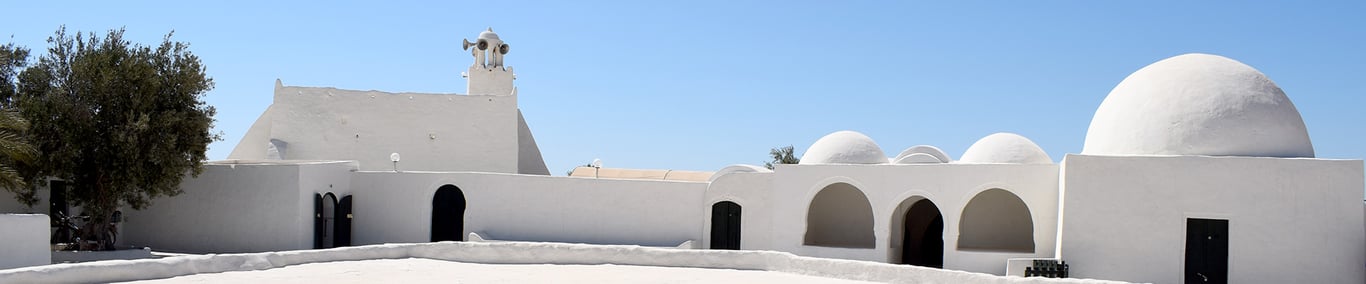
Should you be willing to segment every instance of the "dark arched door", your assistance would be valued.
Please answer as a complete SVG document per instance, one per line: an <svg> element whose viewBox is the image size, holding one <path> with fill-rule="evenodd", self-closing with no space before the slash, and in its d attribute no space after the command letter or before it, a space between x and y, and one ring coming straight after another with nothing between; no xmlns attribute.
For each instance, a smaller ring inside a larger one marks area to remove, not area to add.
<svg viewBox="0 0 1366 284"><path fill-rule="evenodd" d="M335 219L335 224L333 230L334 237L333 242L334 247L351 246L351 239L353 212L352 213L353 203L353 199L350 194L340 199L336 208Z"/></svg>
<svg viewBox="0 0 1366 284"><path fill-rule="evenodd" d="M463 216L466 205L466 201L461 190L456 186L447 184L439 187L433 197L432 205L431 230L431 241L463 241Z"/></svg>
<svg viewBox="0 0 1366 284"><path fill-rule="evenodd" d="M741 237L741 208L738 204L728 201L724 201L716 203L712 207L711 232L711 249L722 249L739 250Z"/></svg>
<svg viewBox="0 0 1366 284"><path fill-rule="evenodd" d="M909 209L904 217L904 231L902 235L902 253L903 263L912 265L939 268L943 268L943 250L944 246L943 235L944 225L942 215L936 205L927 199L915 202Z"/></svg>
<svg viewBox="0 0 1366 284"><path fill-rule="evenodd" d="M313 249L320 249L324 248L324 239L326 227L326 224L323 217L323 197L321 194L315 193L314 198L314 212L315 214L313 218L314 224Z"/></svg>

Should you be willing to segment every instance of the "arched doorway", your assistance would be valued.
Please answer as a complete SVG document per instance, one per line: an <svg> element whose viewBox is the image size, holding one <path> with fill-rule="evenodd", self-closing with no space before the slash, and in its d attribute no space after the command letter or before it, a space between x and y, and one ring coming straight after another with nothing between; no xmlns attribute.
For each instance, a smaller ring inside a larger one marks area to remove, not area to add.
<svg viewBox="0 0 1366 284"><path fill-rule="evenodd" d="M870 203L862 191L852 185L845 183L835 183L825 187L814 196L808 209L806 233L803 240L804 245L817 246L853 248L874 248L876 239L873 230L873 216Z"/></svg>
<svg viewBox="0 0 1366 284"><path fill-rule="evenodd" d="M447 184L438 188L433 197L432 204L431 229L431 241L435 242L440 241L463 241L463 217L466 205L466 201L461 189L454 185Z"/></svg>
<svg viewBox="0 0 1366 284"><path fill-rule="evenodd" d="M338 201L334 193L319 194L315 193L314 198L314 249L322 249L335 247L335 231Z"/></svg>
<svg viewBox="0 0 1366 284"><path fill-rule="evenodd" d="M712 208L711 229L711 249L724 249L737 250L741 248L740 244L741 238L741 207L736 203L729 201L724 201L713 204Z"/></svg>
<svg viewBox="0 0 1366 284"><path fill-rule="evenodd" d="M957 244L958 250L966 250L1031 253L1035 252L1033 224L1030 212L1026 204L1016 195L1003 189L994 188L980 192L970 200L964 208L959 223L959 235Z"/></svg>
<svg viewBox="0 0 1366 284"><path fill-rule="evenodd" d="M944 223L941 212L933 202L927 199L922 199L915 202L907 209L902 221L901 252L902 258L900 263L919 266L939 268L943 268L944 230Z"/></svg>
<svg viewBox="0 0 1366 284"><path fill-rule="evenodd" d="M323 230L321 233L321 248L330 248L335 247L334 243L335 239L335 223L337 198L334 194L329 192L323 195L322 200L321 218L323 223Z"/></svg>
<svg viewBox="0 0 1366 284"><path fill-rule="evenodd" d="M313 221L314 219L313 249L322 249L324 236L326 235L326 224L322 215L324 207L322 194L315 193L313 198L314 200L314 214Z"/></svg>

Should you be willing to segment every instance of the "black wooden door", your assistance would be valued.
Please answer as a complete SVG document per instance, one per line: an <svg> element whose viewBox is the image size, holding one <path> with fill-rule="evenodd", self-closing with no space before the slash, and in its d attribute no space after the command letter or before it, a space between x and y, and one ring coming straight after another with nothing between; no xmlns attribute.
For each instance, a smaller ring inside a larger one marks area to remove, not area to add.
<svg viewBox="0 0 1366 284"><path fill-rule="evenodd" d="M353 212L352 207L353 200L351 194L341 198L335 213L334 238L334 247L351 246L351 241Z"/></svg>
<svg viewBox="0 0 1366 284"><path fill-rule="evenodd" d="M725 201L714 204L712 209L711 230L711 249L722 249L739 250L741 237L741 208L738 204L728 201Z"/></svg>
<svg viewBox="0 0 1366 284"><path fill-rule="evenodd" d="M53 216L55 218L59 212L63 215L70 216L69 208L66 196L66 182L64 181L54 180L49 182L50 193L49 216Z"/></svg>
<svg viewBox="0 0 1366 284"><path fill-rule="evenodd" d="M323 216L323 198L321 194L315 193L314 200L315 213L314 218L314 249L322 249L323 248L324 237L326 233L326 225Z"/></svg>
<svg viewBox="0 0 1366 284"><path fill-rule="evenodd" d="M1228 283L1227 275L1228 259L1228 220L1204 219L1192 219L1187 219L1187 230L1185 262L1185 283Z"/></svg>

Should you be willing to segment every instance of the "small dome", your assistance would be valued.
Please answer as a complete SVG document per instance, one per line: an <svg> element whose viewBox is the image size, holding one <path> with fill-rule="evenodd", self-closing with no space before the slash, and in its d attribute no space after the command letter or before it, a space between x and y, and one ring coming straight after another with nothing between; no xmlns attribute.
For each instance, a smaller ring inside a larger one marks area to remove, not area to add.
<svg viewBox="0 0 1366 284"><path fill-rule="evenodd" d="M839 131L826 135L818 140L804 152L799 164L883 164L889 161L881 149L872 139L865 135L854 131Z"/></svg>
<svg viewBox="0 0 1366 284"><path fill-rule="evenodd" d="M489 28L487 30L482 32L478 35L478 39L484 39L488 40L495 39L499 39L498 35Z"/></svg>
<svg viewBox="0 0 1366 284"><path fill-rule="evenodd" d="M1099 107L1089 127L1082 153L1093 155L1196 155L1219 156L1309 157L1315 156L1304 123L1297 109L1280 88L1262 73L1243 63L1221 56L1205 54L1185 54L1156 62L1129 75L1112 90Z"/></svg>
<svg viewBox="0 0 1366 284"><path fill-rule="evenodd" d="M892 163L897 164L941 164L945 162L932 155L924 153L914 153L892 160Z"/></svg>
<svg viewBox="0 0 1366 284"><path fill-rule="evenodd" d="M947 163L951 161L947 154L940 149L936 147L928 145L918 145L908 148L892 159L893 163L899 164L912 163L938 163ZM925 157L912 158L908 159L907 157L918 154L927 155L936 161L930 161L923 158Z"/></svg>
<svg viewBox="0 0 1366 284"><path fill-rule="evenodd" d="M958 162L974 164L1052 164L1051 159L1046 152L1029 139L1017 134L1004 132L989 135L977 141L967 149Z"/></svg>
<svg viewBox="0 0 1366 284"><path fill-rule="evenodd" d="M772 173L773 171L760 166L741 164L735 164L724 167L720 170L715 172L710 176L709 181L713 182L722 176L734 173Z"/></svg>

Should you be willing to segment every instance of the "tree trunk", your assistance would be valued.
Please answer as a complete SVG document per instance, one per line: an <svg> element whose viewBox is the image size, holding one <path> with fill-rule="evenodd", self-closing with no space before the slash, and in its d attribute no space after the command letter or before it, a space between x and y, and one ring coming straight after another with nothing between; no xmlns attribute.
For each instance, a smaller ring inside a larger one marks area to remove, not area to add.
<svg viewBox="0 0 1366 284"><path fill-rule="evenodd" d="M81 248L85 250L114 250L113 237L113 233L110 220L112 213L103 212L87 212L90 217L81 228L82 240L87 244L81 244Z"/></svg>

